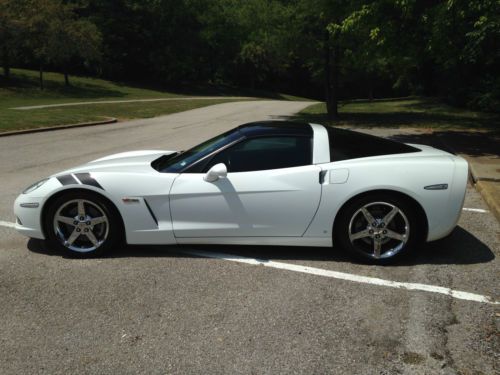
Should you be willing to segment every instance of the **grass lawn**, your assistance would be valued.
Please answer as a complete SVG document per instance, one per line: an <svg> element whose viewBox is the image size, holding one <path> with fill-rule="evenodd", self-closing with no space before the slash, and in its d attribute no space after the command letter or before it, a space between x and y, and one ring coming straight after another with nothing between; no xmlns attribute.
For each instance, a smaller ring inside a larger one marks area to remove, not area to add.
<svg viewBox="0 0 500 375"><path fill-rule="evenodd" d="M338 126L361 127L409 127L433 129L463 129L467 128L478 129L498 129L500 125L500 114L476 112L449 106L433 98L404 98L402 99L394 99L367 101L355 101L339 104L340 119L336 121L329 120L326 115L326 107L324 103L312 105L299 113L295 119Z"/></svg>
<svg viewBox="0 0 500 375"><path fill-rule="evenodd" d="M120 120L152 117L230 101L224 96L243 96L287 100L303 99L277 93L243 90L225 86L191 86L180 89L167 91L159 89L144 88L93 78L70 76L71 87L65 87L63 75L58 73L44 73L45 90L38 89L38 72L24 69L11 69L11 78L7 81L0 76L0 132L6 131L84 122L98 120L108 117L115 117ZM11 109L15 107L88 101L123 100L184 97L186 96L220 96L220 99L206 100L190 100L131 103L97 104L39 109L23 110Z"/></svg>
<svg viewBox="0 0 500 375"><path fill-rule="evenodd" d="M116 118L121 121L140 118L147 118L179 112L211 105L216 104L229 102L238 100L229 100L221 98L222 99L198 100L187 100L141 103L100 104L79 106L51 108L27 110L22 111L5 109L0 107L0 132L48 126L53 126L86 122L101 120L111 117Z"/></svg>

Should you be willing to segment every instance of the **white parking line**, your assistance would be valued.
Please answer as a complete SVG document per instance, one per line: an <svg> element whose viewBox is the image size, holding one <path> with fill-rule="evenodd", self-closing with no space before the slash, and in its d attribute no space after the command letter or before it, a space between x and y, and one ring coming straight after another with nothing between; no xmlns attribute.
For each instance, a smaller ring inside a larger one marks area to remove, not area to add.
<svg viewBox="0 0 500 375"><path fill-rule="evenodd" d="M15 223L14 223L3 221L0 220L0 226L2 226L10 228L15 228Z"/></svg>
<svg viewBox="0 0 500 375"><path fill-rule="evenodd" d="M482 213L486 213L490 211L487 210L474 208L467 208L465 207L461 210L466 211Z"/></svg>
<svg viewBox="0 0 500 375"><path fill-rule="evenodd" d="M341 272L299 265L273 261L262 259L251 258L228 254L210 252L199 250L179 250L179 252L202 257L213 258L253 265L257 265L291 271L326 277L355 282L401 289L421 291L443 294L458 299L498 305L500 302L494 300L488 296L450 289L445 287L431 285L427 284L399 282L372 277L363 276Z"/></svg>
<svg viewBox="0 0 500 375"><path fill-rule="evenodd" d="M364 276L329 270L299 265L241 256L197 250L188 250L180 249L177 251L187 254L201 257L218 259L279 269L314 275L349 281L354 282L394 288L421 291L442 294L458 299L497 305L500 305L500 301L494 301L491 297L462 291L455 290L445 287L431 285L427 284L399 282L372 277ZM11 228L15 228L15 223L0 221L0 226Z"/></svg>

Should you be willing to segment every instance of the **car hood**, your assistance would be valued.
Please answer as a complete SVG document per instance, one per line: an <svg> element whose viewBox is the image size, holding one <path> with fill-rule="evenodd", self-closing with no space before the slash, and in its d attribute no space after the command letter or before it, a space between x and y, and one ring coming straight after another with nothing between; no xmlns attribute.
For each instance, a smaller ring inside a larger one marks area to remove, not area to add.
<svg viewBox="0 0 500 375"><path fill-rule="evenodd" d="M69 173L98 172L132 172L136 173L147 172L152 172L151 162L164 155L176 154L176 151L154 150L141 150L139 151L135 151L119 153L103 157L64 171L58 173L54 176L64 175Z"/></svg>

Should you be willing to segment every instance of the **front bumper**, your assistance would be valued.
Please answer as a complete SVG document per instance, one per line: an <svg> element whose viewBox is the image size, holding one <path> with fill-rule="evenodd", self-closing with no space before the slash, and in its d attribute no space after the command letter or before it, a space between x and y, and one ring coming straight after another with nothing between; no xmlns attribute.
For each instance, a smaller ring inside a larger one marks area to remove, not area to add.
<svg viewBox="0 0 500 375"><path fill-rule="evenodd" d="M33 197L28 194L20 194L14 202L14 212L16 219L15 229L20 233L30 238L45 239L43 234L41 222L41 214L43 197Z"/></svg>

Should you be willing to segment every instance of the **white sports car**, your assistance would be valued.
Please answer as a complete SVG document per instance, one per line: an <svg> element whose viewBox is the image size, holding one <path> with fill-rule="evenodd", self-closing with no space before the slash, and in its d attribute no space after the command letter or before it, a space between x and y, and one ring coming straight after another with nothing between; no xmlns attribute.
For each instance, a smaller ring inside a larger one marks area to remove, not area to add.
<svg viewBox="0 0 500 375"><path fill-rule="evenodd" d="M428 146L400 143L351 131L314 124L270 121L245 124L207 141L187 151L133 151L108 156L51 176L28 187L15 201L16 230L30 237L47 240L50 245L75 255L86 256L101 254L124 240L129 244L246 244L257 245L338 246L365 260L383 262L412 250L422 241L431 241L447 236L455 227L461 213L468 175L468 164L462 158Z"/></svg>

